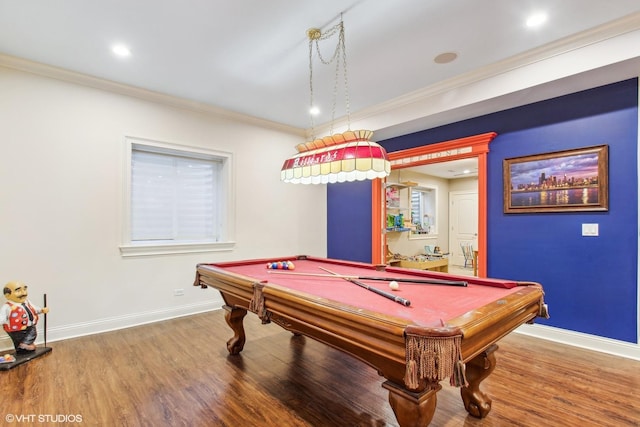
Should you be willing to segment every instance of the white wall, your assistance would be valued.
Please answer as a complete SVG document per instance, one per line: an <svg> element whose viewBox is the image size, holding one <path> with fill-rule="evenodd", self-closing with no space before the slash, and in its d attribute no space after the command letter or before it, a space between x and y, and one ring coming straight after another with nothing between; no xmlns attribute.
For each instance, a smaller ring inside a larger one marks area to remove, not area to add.
<svg viewBox="0 0 640 427"><path fill-rule="evenodd" d="M280 183L279 172L284 159L295 152L294 145L304 140L299 135L276 127L260 126L250 120L244 123L223 116L176 107L0 67L0 285L12 280L22 280L29 286L30 298L40 306L45 292L51 311L48 317L48 340L52 341L211 309L222 304L218 292L192 287L196 263L238 259L306 254L326 257L326 187ZM175 255L122 258L119 251L121 235L124 139L125 135L232 152L235 166L236 244L234 251ZM11 348L11 343L7 335L0 338L0 348ZM175 288L184 288L184 296L172 296ZM40 329L39 342L44 337Z"/></svg>
<svg viewBox="0 0 640 427"><path fill-rule="evenodd" d="M460 191L478 191L478 177L470 177L468 178L464 178L449 180L449 192Z"/></svg>

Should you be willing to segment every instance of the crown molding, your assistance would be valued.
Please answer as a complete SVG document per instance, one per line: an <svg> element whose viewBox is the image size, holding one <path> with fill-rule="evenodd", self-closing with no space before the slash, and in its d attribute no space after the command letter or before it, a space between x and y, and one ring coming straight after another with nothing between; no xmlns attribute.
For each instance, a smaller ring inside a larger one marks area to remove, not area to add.
<svg viewBox="0 0 640 427"><path fill-rule="evenodd" d="M582 90L613 82L608 79L637 77L640 72L632 73L640 53L636 39L640 38L640 12L539 47L506 59L434 84L351 114L351 127L372 129L378 137L373 139L377 141L490 113L565 94L556 87L517 95L519 91L556 82L568 93ZM349 127L348 118L342 117L333 121L333 128L338 130ZM330 130L330 122L315 127L317 133ZM628 64L619 67L618 72L612 72L610 67L623 62ZM581 78L586 72L591 72L589 79ZM580 81L567 81L577 76ZM600 69L604 72L593 72Z"/></svg>
<svg viewBox="0 0 640 427"><path fill-rule="evenodd" d="M109 92L132 97L172 107L184 109L234 121L289 133L304 137L306 130L271 121L243 114L212 105L172 96L84 74L0 53L0 66L66 82L89 87Z"/></svg>
<svg viewBox="0 0 640 427"><path fill-rule="evenodd" d="M395 110L402 109L418 104L422 105L429 100L462 88L483 82L515 70L521 69L598 43L640 30L640 11L614 21L542 46L464 74L459 75L351 114L351 122L365 122ZM306 138L310 133L310 129L302 129L224 109L220 107L176 97L83 74L12 56L0 54L0 66L14 69L38 75L166 105L193 111L257 126L282 131ZM345 117L334 120L333 127L337 129L348 125ZM315 126L315 131L330 130L330 123ZM375 131L375 127L365 125L364 128L371 128Z"/></svg>
<svg viewBox="0 0 640 427"><path fill-rule="evenodd" d="M574 51L578 49L629 33L640 30L640 12L620 19L539 47L520 54L461 75L453 77L435 84L406 94L357 113L356 118L360 119L420 101L452 90L488 79L492 77L561 55Z"/></svg>

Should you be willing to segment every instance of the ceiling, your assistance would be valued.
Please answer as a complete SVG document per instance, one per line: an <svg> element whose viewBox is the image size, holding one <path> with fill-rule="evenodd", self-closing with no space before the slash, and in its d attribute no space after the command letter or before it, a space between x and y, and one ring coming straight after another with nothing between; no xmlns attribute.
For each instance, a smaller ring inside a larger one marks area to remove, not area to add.
<svg viewBox="0 0 640 427"><path fill-rule="evenodd" d="M98 1L74 0L0 0L0 54L29 60L95 77L225 109L301 129L309 128L309 56L307 30L315 26L325 30L338 23L342 13L345 26L350 108L352 114L481 68L501 63L507 59L640 11L640 0L393 0L325 0L319 1L283 0L182 0L120 0ZM331 121L331 97L336 69L315 62L314 67L314 97L322 112L314 123L325 124ZM529 29L524 22L534 12L545 12L549 19L541 27ZM110 50L115 43L127 44L132 54L125 58L116 57ZM434 58L443 53L456 53L457 59L446 64L435 63ZM335 117L345 116L345 98L339 94ZM331 39L322 44L325 56L330 56L336 42Z"/></svg>

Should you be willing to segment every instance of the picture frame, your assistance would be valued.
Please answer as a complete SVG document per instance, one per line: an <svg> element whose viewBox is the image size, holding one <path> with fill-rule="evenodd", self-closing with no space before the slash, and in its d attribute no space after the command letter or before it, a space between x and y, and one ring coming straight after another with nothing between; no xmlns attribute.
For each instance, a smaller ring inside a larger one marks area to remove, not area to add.
<svg viewBox="0 0 640 427"><path fill-rule="evenodd" d="M503 162L504 213L531 213L587 211L608 211L608 145L595 146L506 159Z"/></svg>

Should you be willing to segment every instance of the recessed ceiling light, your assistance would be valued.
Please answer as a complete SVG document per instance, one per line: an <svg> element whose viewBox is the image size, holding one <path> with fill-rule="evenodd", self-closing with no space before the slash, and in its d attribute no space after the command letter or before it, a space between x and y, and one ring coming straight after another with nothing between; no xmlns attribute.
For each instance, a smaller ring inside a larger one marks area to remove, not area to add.
<svg viewBox="0 0 640 427"><path fill-rule="evenodd" d="M457 59L457 54L453 52L446 52L438 55L434 58L434 62L440 64L444 64L449 63Z"/></svg>
<svg viewBox="0 0 640 427"><path fill-rule="evenodd" d="M540 12L542 13L536 13L528 17L526 21L526 26L530 28L538 27L545 23L547 19L547 17L546 13Z"/></svg>
<svg viewBox="0 0 640 427"><path fill-rule="evenodd" d="M118 56L123 57L127 57L131 55L131 51L130 50L127 46L120 44L112 46L112 52Z"/></svg>
<svg viewBox="0 0 640 427"><path fill-rule="evenodd" d="M320 112L319 108L315 106L314 106L310 108L309 112L310 114L315 116L319 114Z"/></svg>

